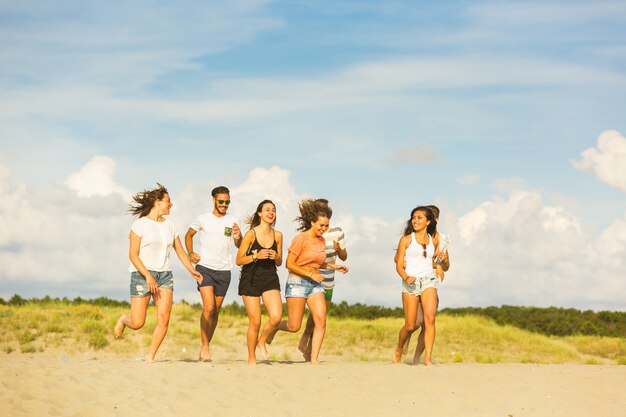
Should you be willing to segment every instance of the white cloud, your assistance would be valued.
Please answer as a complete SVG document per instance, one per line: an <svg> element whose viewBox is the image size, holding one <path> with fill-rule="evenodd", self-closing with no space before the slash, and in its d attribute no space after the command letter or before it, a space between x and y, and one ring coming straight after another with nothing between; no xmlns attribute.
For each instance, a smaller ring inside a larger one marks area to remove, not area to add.
<svg viewBox="0 0 626 417"><path fill-rule="evenodd" d="M119 194L126 200L130 201L131 192L118 184L115 174L116 170L116 163L112 158L104 156L94 156L91 160L86 163L79 171L70 175L65 182L68 187L76 192L79 197L104 196L112 194Z"/></svg>
<svg viewBox="0 0 626 417"><path fill-rule="evenodd" d="M501 304L574 306L578 307L625 309L626 289L621 281L626 259L626 230L624 220L617 221L597 237L584 232L577 216L567 207L546 205L540 192L526 189L509 191L505 198L495 197L461 217L451 230L452 235L459 234L462 239L455 241L451 249L453 266L447 286L455 303L474 305ZM612 248L605 253L601 247Z"/></svg>
<svg viewBox="0 0 626 417"><path fill-rule="evenodd" d="M626 139L620 132L614 131L605 131L598 137L597 144L597 148L590 148L582 152L580 161L571 161L572 165L578 170L591 172L599 179L603 182L612 187L620 190L626 193Z"/></svg>
<svg viewBox="0 0 626 417"><path fill-rule="evenodd" d="M596 236L585 232L576 214L569 206L546 204L541 193L526 186L520 189L510 182L507 190L460 216L443 206L439 228L453 238L451 249L452 266L441 289L442 307L450 306L508 304L624 309L626 294L622 279L626 261L626 214ZM14 293L30 296L77 296L92 297L103 295L119 298L127 298L127 237L132 218L124 215L127 203L118 192L80 197L66 185L54 184L42 189L29 188L12 180L7 169L0 165L0 256L0 296L7 297ZM336 300L393 306L400 304L400 282L394 269L393 258L402 227L402 220L392 221L374 216L354 217L341 201L331 202L335 209L332 223L343 227L347 237L350 272L337 278ZM285 234L284 252L295 235L297 201L307 195L296 191L290 180L290 172L279 167L263 168L252 169L243 183L231 185L231 212L242 219L249 215L262 199L269 198L276 202L278 211L277 228ZM210 190L218 184L208 181L189 185L180 192L171 190L175 204L172 217L182 237L190 221L199 214L210 210ZM176 281L176 297L198 302L197 290L178 262L174 260ZM235 289L231 289L227 301L238 300ZM279 273L284 286L287 271L282 267ZM235 269L233 279L237 281L239 272ZM115 178L114 165L113 170L108 178Z"/></svg>

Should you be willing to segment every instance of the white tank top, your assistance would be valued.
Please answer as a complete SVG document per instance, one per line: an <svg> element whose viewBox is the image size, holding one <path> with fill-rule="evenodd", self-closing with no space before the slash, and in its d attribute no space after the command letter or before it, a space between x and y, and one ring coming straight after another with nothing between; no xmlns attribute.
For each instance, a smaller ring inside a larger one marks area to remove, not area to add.
<svg viewBox="0 0 626 417"><path fill-rule="evenodd" d="M432 237L429 234L429 242L426 248L426 258L423 254L424 252L423 245L416 243L414 232L411 235L411 242L405 253L406 266L405 271L408 276L420 277L431 273L433 270L432 262L435 250Z"/></svg>

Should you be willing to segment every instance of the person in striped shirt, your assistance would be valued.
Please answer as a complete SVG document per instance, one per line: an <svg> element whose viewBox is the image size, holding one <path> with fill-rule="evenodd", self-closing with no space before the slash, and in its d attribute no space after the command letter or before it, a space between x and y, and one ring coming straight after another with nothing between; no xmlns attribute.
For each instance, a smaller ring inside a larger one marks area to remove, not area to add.
<svg viewBox="0 0 626 417"><path fill-rule="evenodd" d="M348 258L345 240L345 236L341 227L335 226L331 228L322 236L325 240L326 263L335 264L337 258L344 261ZM298 348L302 353L306 361L310 361L311 355L311 344L314 327L312 315L309 315L304 332L299 342ZM335 270L331 269L321 269L320 272L324 279L322 283L325 293L325 299L327 310L330 306L333 294L335 283ZM328 200L324 199L317 199L316 202L328 205Z"/></svg>

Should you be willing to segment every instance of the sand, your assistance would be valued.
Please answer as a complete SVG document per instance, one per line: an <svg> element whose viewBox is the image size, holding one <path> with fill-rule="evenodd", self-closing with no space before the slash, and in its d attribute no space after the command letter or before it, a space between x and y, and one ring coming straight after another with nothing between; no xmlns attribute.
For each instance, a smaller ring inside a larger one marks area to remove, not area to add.
<svg viewBox="0 0 626 417"><path fill-rule="evenodd" d="M325 362L318 366L297 362L279 361L250 367L243 361L200 363L188 360L162 361L149 365L133 358L88 353L71 355L43 353L33 354L14 354L0 354L0 416L291 416L450 416L555 417L626 416L626 401L624 391L626 380L626 366L503 364L442 364L432 367L359 362Z"/></svg>

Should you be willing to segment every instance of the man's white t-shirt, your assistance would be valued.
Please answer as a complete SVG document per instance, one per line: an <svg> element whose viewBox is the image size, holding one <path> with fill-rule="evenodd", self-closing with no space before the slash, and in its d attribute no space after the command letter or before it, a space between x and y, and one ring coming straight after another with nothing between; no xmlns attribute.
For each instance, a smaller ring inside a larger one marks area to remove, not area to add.
<svg viewBox="0 0 626 417"><path fill-rule="evenodd" d="M234 223L239 226L239 222L237 218L227 213L222 217L217 217L211 212L199 216L191 223L190 228L194 229L199 237L200 247L200 251L193 250L200 255L200 260L198 264L211 269L219 271L232 270L232 261L231 250L233 243L232 228Z"/></svg>
<svg viewBox="0 0 626 417"><path fill-rule="evenodd" d="M146 217L141 217L134 222L131 227L132 231L141 238L139 256L144 265L148 270L160 272L172 270L170 262L170 254L174 241L178 236L174 223L168 220L161 222L157 222ZM137 271L136 267L131 263L128 271L133 272Z"/></svg>

